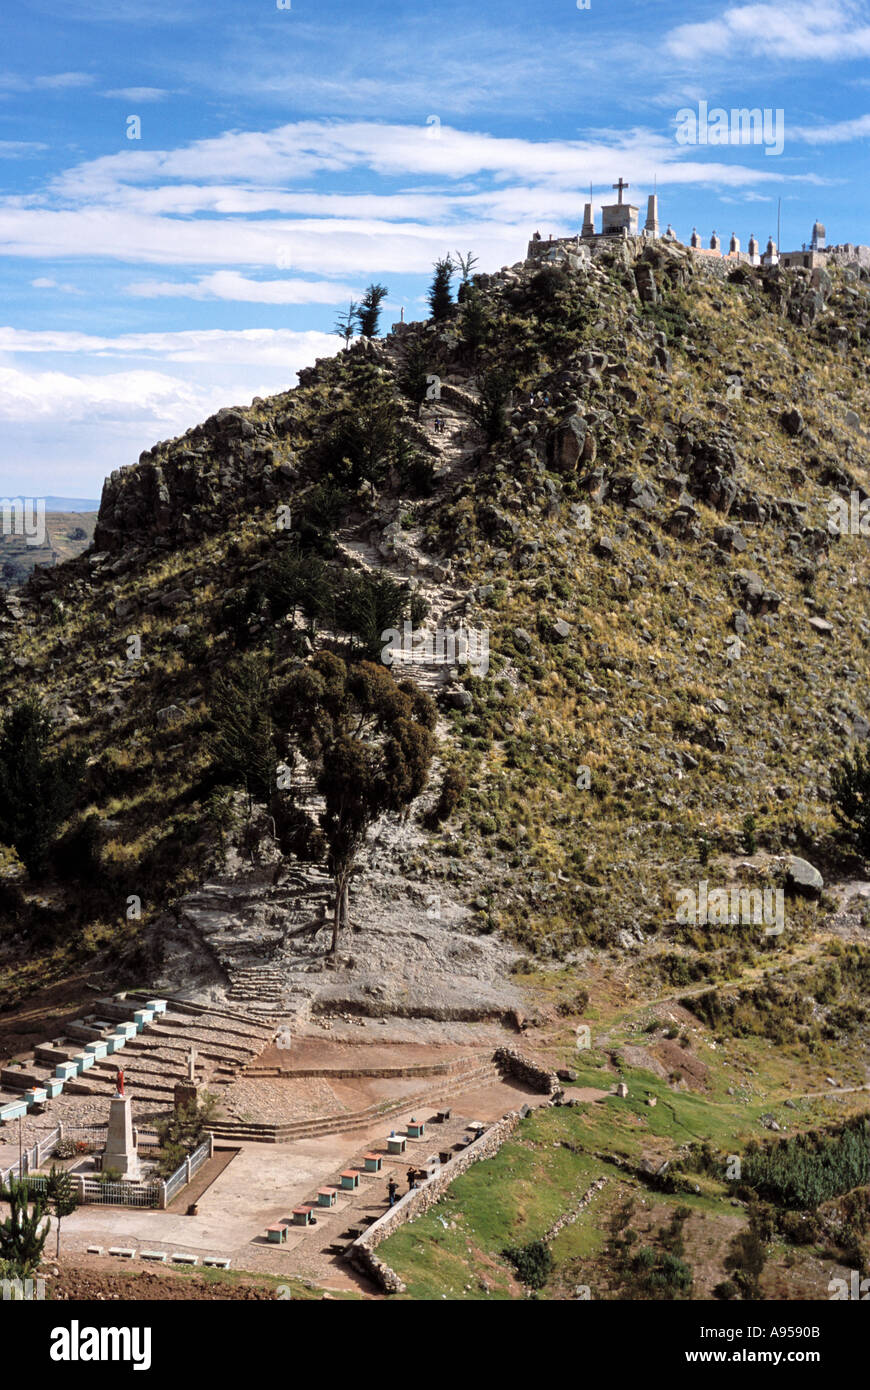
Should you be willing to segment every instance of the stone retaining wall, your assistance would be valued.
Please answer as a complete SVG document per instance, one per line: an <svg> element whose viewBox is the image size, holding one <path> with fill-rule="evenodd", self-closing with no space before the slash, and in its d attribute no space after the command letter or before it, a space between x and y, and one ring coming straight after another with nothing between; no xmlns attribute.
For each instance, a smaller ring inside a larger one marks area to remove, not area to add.
<svg viewBox="0 0 870 1390"><path fill-rule="evenodd" d="M420 1077L424 1079L435 1078L450 1080L455 1073L474 1066L484 1066L490 1061L489 1054L482 1054L479 1060L466 1058L458 1059L457 1063L437 1063L401 1066L362 1066L354 1068L329 1068L325 1067L304 1069L283 1068L276 1066L248 1066L243 1069L244 1077L253 1079L278 1078L295 1080L316 1078L326 1080L367 1078L396 1079Z"/></svg>
<svg viewBox="0 0 870 1390"><path fill-rule="evenodd" d="M518 1125L520 1117L517 1112L510 1112L487 1130L475 1141L441 1167L419 1187L406 1194L353 1243L350 1249L351 1262L370 1277L387 1293L405 1292L405 1286L395 1271L374 1254L376 1247L404 1223L421 1215L437 1202L453 1181L475 1163L493 1156Z"/></svg>
<svg viewBox="0 0 870 1390"><path fill-rule="evenodd" d="M546 1095L552 1095L561 1090L558 1078L555 1073L529 1059L514 1048L499 1047L494 1054L493 1060L501 1070L528 1085L537 1092Z"/></svg>
<svg viewBox="0 0 870 1390"><path fill-rule="evenodd" d="M549 1229L542 1239L546 1243L551 1242L563 1229L577 1221L598 1191L605 1186L608 1180L606 1176L595 1180L582 1196L574 1208L562 1214Z"/></svg>

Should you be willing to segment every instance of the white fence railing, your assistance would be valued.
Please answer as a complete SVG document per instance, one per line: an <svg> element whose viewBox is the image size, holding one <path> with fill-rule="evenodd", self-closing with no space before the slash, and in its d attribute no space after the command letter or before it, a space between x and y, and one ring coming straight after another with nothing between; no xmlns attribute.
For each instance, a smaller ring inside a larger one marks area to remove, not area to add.
<svg viewBox="0 0 870 1390"><path fill-rule="evenodd" d="M72 1173L79 1201L88 1204L95 1204L166 1208L177 1194L192 1178L214 1151L214 1137L210 1132L204 1141L186 1158L175 1172L165 1181L158 1178L146 1183L134 1183L123 1181L106 1182ZM61 1136L78 1140L80 1136L95 1136L91 1147L98 1148L105 1145L106 1131L87 1127L60 1126L23 1153L23 1174L33 1192L45 1192L47 1177L34 1172L52 1152ZM159 1142L156 1131L138 1131L138 1146L156 1146ZM5 1170L0 1169L0 1178L5 1186L13 1178L19 1178L20 1160Z"/></svg>
<svg viewBox="0 0 870 1390"><path fill-rule="evenodd" d="M210 1135L198 1147L165 1182L165 1206L169 1204L181 1189L189 1183L193 1176L213 1152L213 1139Z"/></svg>
<svg viewBox="0 0 870 1390"><path fill-rule="evenodd" d="M20 1177L23 1163L23 1176L38 1168L53 1151L62 1131L58 1128L49 1133L35 1144L24 1149L22 1153L22 1159L15 1161L7 1170L0 1169L0 1179L6 1185L10 1179Z"/></svg>

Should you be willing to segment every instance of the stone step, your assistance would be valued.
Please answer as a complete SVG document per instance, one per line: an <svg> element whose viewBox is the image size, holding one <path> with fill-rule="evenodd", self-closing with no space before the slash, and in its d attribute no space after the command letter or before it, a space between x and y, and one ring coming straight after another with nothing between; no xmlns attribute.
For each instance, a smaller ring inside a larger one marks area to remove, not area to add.
<svg viewBox="0 0 870 1390"><path fill-rule="evenodd" d="M211 1005L206 1006L197 1004L192 1001L172 997L167 999L167 1012L160 1017L165 1020L170 1010L173 1015L189 1015L199 1018L212 1019L212 1027L224 1026L224 1020L229 1024L227 1031L237 1031L236 1025L247 1025L249 1031L252 1035L263 1026L258 1021L239 1011L229 1010ZM151 996L145 991L130 992L130 998L135 994L136 999L146 1000ZM138 1001L135 1007L139 1007Z"/></svg>
<svg viewBox="0 0 870 1390"><path fill-rule="evenodd" d="M236 1057L241 1061L262 1051L262 1045L258 1039L256 1043L228 1042L218 1039L199 1039L168 1032L156 1032L150 1039L147 1034L136 1040L141 1046L131 1049L129 1042L125 1050L126 1054L132 1051L139 1054L154 1052L161 1056L171 1056L186 1057L192 1045L198 1056L213 1058Z"/></svg>
<svg viewBox="0 0 870 1390"><path fill-rule="evenodd" d="M212 1028L198 1024L169 1028L162 1036L169 1037L177 1037L182 1044L190 1042L195 1046L199 1043L219 1046L236 1047L241 1050L259 1050L268 1040L258 1028L257 1034L219 1028Z"/></svg>

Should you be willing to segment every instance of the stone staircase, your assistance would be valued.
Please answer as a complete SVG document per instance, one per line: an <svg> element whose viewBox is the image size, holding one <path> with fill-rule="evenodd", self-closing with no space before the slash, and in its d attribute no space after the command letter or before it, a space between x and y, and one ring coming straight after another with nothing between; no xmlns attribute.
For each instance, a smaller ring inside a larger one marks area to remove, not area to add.
<svg viewBox="0 0 870 1390"><path fill-rule="evenodd" d="M229 973L230 981L227 998L242 1005L254 1016L265 1021L278 1022L287 1015L287 994L285 972L273 966L250 966L246 967L230 967Z"/></svg>
<svg viewBox="0 0 870 1390"><path fill-rule="evenodd" d="M493 1059L483 1061L474 1057L430 1067L404 1069L403 1076L428 1074L433 1076L432 1085L394 1099L375 1103L356 1111L343 1111L331 1115L275 1124L263 1122L222 1119L214 1128L215 1137L266 1143L279 1143L337 1133L351 1132L371 1127L376 1120L408 1110L434 1105L474 1087L501 1079L502 1072ZM319 1074L326 1079L336 1074L325 1070ZM366 1069L360 1069L355 1075L366 1076Z"/></svg>
<svg viewBox="0 0 870 1390"><path fill-rule="evenodd" d="M195 929L219 963L227 982L227 1002L261 1024L273 1024L296 1015L307 1006L307 995L287 978L295 954L287 934L323 917L326 927L333 893L332 880L319 865L297 864L278 883L261 878L247 882L236 880L206 882L199 890L186 896L181 905L183 921ZM293 768L292 788L300 804L315 818L322 805L305 766Z"/></svg>

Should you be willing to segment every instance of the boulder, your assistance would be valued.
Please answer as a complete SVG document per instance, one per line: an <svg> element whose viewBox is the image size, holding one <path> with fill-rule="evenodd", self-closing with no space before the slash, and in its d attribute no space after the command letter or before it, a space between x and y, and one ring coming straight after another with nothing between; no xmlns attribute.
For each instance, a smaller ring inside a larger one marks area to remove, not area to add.
<svg viewBox="0 0 870 1390"><path fill-rule="evenodd" d="M817 897L824 888L824 879L819 872L807 859L802 859L797 855L788 855L787 870L788 883L799 892L804 892L812 897Z"/></svg>
<svg viewBox="0 0 870 1390"><path fill-rule="evenodd" d="M787 862L787 878L790 885L798 891L816 897L822 890L824 886L824 881L821 873L805 859L795 856L789 856Z"/></svg>
<svg viewBox="0 0 870 1390"><path fill-rule="evenodd" d="M749 630L749 621L746 613L741 609L737 609L734 614L732 620L732 625L735 632L740 636L745 636Z"/></svg>
<svg viewBox="0 0 870 1390"><path fill-rule="evenodd" d="M183 710L178 706L173 704L157 711L156 717L156 721L159 728L166 728L171 727L183 720L184 716Z"/></svg>
<svg viewBox="0 0 870 1390"><path fill-rule="evenodd" d="M574 412L561 421L550 434L547 449L549 466L555 471L564 473L575 471L580 462L590 464L594 462L597 451L594 439L584 418Z"/></svg>
<svg viewBox="0 0 870 1390"><path fill-rule="evenodd" d="M642 261L636 265L634 274L639 296L643 303L652 304L657 303L660 297L652 265Z"/></svg>
<svg viewBox="0 0 870 1390"><path fill-rule="evenodd" d="M804 421L801 413L795 406L787 410L780 415L780 423L785 432L792 437L796 437L800 435L804 428Z"/></svg>

